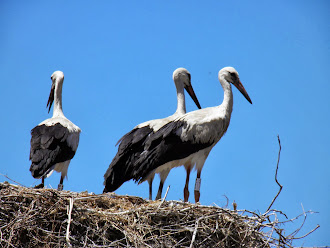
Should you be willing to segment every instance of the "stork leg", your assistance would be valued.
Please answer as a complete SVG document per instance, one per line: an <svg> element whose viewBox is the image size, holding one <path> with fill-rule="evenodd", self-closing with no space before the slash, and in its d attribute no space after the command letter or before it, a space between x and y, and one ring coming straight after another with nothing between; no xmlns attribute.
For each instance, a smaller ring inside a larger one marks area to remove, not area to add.
<svg viewBox="0 0 330 248"><path fill-rule="evenodd" d="M62 191L63 189L63 182L64 178L61 174L60 183L58 185L58 191Z"/></svg>
<svg viewBox="0 0 330 248"><path fill-rule="evenodd" d="M159 200L161 198L163 186L164 184L161 180L160 182L158 192L156 197L155 200Z"/></svg>
<svg viewBox="0 0 330 248"><path fill-rule="evenodd" d="M190 195L188 187L189 185L189 181L191 169L191 165L190 165L186 167L186 173L187 173L186 177L186 181L184 189L184 202L187 202L189 198L189 193Z"/></svg>
<svg viewBox="0 0 330 248"><path fill-rule="evenodd" d="M201 177L201 172L199 169L197 172L197 176L195 184L194 197L195 195L195 203L198 203L200 198L200 190L201 180L200 175Z"/></svg>
<svg viewBox="0 0 330 248"><path fill-rule="evenodd" d="M42 183L40 184L35 186L34 188L39 189L40 188L44 188L44 182L45 178L43 176L42 179Z"/></svg>
<svg viewBox="0 0 330 248"><path fill-rule="evenodd" d="M164 170L159 174L160 176L160 181L159 188L157 193L156 200L157 200L161 199L162 195L163 186L166 179L170 171L171 170L166 170L168 169Z"/></svg>
<svg viewBox="0 0 330 248"><path fill-rule="evenodd" d="M149 189L149 200L152 200L152 185L154 177L153 175L152 177L148 179Z"/></svg>

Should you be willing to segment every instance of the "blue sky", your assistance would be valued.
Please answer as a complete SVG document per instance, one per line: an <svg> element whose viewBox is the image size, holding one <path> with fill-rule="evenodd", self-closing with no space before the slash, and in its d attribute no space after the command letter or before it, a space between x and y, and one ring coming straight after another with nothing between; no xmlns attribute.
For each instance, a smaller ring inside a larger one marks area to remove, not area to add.
<svg viewBox="0 0 330 248"><path fill-rule="evenodd" d="M101 193L103 189L103 175L117 151L115 145L118 139L136 125L147 120L166 117L174 113L176 106L175 86L172 80L172 72L179 67L184 67L190 71L194 90L203 108L222 104L223 91L217 78L218 71L225 66L234 66L239 73L242 82L253 101L253 106L234 88L234 108L230 125L226 134L212 150L202 172L201 204L225 206L226 202L224 195L238 203L238 208L264 212L279 189L274 180L278 150L277 134L281 137L282 149L278 179L284 187L274 206L292 218L303 212L302 208L320 213L309 215L301 236L319 224L321 228L303 240L296 241L294 245L315 246L330 245L330 216L329 212L330 198L330 130L330 86L328 76L330 65L330 5L328 1L210 1L201 3L196 1L96 1L2 1L0 9L0 63L1 87L0 95L2 140L0 144L1 162L0 173L4 174L26 186L33 186L41 182L31 177L29 170L30 129L52 115L47 113L46 105L51 85L50 75L56 70L62 70L65 75L63 91L63 106L65 115L82 129L79 147L75 157L70 163L68 179L64 181L64 190ZM184 168L177 168L171 171L164 188L171 184L167 199L182 200L185 177ZM148 197L148 183L138 185L127 181L116 193ZM57 187L60 175L56 173L46 180L47 187ZM285 227L288 233L298 227L302 218L294 224L289 224ZM187 111L197 110L192 100L187 98ZM191 176L190 189L192 193L196 175L196 171ZM157 193L158 178L154 182L154 196ZM0 181L8 180L2 176Z"/></svg>

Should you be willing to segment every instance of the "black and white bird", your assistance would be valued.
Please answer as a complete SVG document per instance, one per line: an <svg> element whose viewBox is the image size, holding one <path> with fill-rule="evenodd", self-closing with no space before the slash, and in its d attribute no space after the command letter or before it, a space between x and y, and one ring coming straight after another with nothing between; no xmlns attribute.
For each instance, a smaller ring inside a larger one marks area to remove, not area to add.
<svg viewBox="0 0 330 248"><path fill-rule="evenodd" d="M205 162L211 150L226 132L230 122L233 105L233 95L231 85L232 83L252 105L252 101L240 81L237 71L232 67L225 67L219 71L218 78L224 90L224 98L221 105L207 108L190 112L166 124L156 132L150 135L144 143L144 150L134 164L134 171L131 172L133 179L140 182L147 180L153 173L182 165L189 166L189 170L187 170L187 178L184 193L184 200L187 201L189 196L188 185L190 169L194 164L197 171L197 175L194 192L195 202L199 202L200 196L201 172Z"/></svg>
<svg viewBox="0 0 330 248"><path fill-rule="evenodd" d="M44 179L52 174L53 170L61 173L61 178L58 186L58 190L63 190L63 181L67 174L69 164L76 152L78 146L81 129L64 116L62 108L62 89L64 78L63 72L59 71L55 71L51 77L52 83L51 90L47 104L48 112L50 111L53 101L54 103L53 114L52 118L47 119L31 130L31 140L30 157L31 163L30 170L34 178L42 178L42 183L35 187L40 188L44 187Z"/></svg>
<svg viewBox="0 0 330 248"><path fill-rule="evenodd" d="M131 131L124 135L116 144L119 144L118 151L111 163L104 176L104 183L105 187L103 192L111 192L116 190L125 182L132 179L132 173L137 169L133 167L135 162L138 159L143 151L143 144L146 138L152 133L156 132L163 126L169 122L186 113L186 109L184 89L187 91L199 109L201 107L195 94L191 84L191 74L184 68L178 68L173 73L173 79L176 87L177 95L177 109L175 113L167 118L151 120L138 125ZM160 175L160 183L156 199L161 197L164 181L165 181L170 170L169 169L158 172ZM147 180L149 184L149 199L152 199L152 184L155 173L149 174L149 176Z"/></svg>

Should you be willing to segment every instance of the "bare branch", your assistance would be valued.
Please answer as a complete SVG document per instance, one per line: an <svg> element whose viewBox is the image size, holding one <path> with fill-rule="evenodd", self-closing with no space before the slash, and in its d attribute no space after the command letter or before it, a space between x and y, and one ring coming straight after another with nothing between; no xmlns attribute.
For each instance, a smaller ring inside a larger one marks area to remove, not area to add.
<svg viewBox="0 0 330 248"><path fill-rule="evenodd" d="M170 188L170 184L167 188L166 192L163 199L162 200L162 201L158 207L157 209L159 209L164 202L167 196L168 192Z"/></svg>
<svg viewBox="0 0 330 248"><path fill-rule="evenodd" d="M292 237L293 240L300 239L307 237L308 235L312 233L320 227L320 225L317 225L315 228L304 235L300 237Z"/></svg>
<svg viewBox="0 0 330 248"><path fill-rule="evenodd" d="M193 244L195 240L198 228L199 220L200 219L197 219L195 225L195 227L192 238L190 245L190 248L194 247L193 246Z"/></svg>
<svg viewBox="0 0 330 248"><path fill-rule="evenodd" d="M3 176L9 180L23 187L27 187L18 182L8 177L7 175L0 173L1 176Z"/></svg>
<svg viewBox="0 0 330 248"><path fill-rule="evenodd" d="M72 247L70 241L70 225L72 220L71 217L73 206L73 204L74 200L72 196L69 201L69 205L70 203L68 210L68 216L66 234L66 240L68 247Z"/></svg>
<svg viewBox="0 0 330 248"><path fill-rule="evenodd" d="M225 194L223 195L226 199L226 206L225 204L224 208L227 208L229 203L229 199L228 198Z"/></svg>
<svg viewBox="0 0 330 248"><path fill-rule="evenodd" d="M279 165L280 158L281 148L281 144L280 139L278 134L277 138L278 137L279 148L278 157L276 171L275 176L275 180L278 185L280 188L277 194L272 201L267 210L267 211L270 210L275 201L281 192L283 187L278 181L277 177Z"/></svg>

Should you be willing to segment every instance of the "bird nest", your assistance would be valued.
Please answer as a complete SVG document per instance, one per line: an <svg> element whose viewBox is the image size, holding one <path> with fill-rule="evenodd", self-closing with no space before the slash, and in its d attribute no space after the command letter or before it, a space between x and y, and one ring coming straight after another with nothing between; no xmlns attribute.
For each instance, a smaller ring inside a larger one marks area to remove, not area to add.
<svg viewBox="0 0 330 248"><path fill-rule="evenodd" d="M176 201L149 201L135 196L120 196L112 193L97 195L85 192L78 193L67 191L59 191L52 189L36 189L23 187L5 182L0 184L0 247L7 247L143 247L290 247L291 237L284 237L284 231L279 228L280 222L270 221L270 215L282 214L278 211L272 210L262 215L251 212L231 210L214 206L206 206Z"/></svg>

